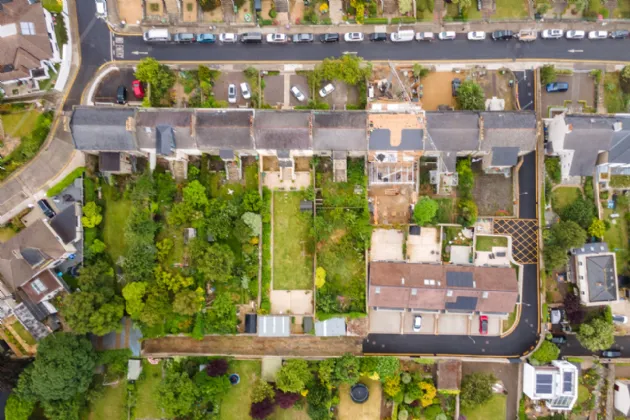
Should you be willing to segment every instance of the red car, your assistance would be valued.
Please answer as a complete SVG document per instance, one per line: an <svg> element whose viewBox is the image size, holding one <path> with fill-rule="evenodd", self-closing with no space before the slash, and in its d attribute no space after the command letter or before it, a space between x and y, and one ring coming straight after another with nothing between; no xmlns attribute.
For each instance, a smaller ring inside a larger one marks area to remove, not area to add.
<svg viewBox="0 0 630 420"><path fill-rule="evenodd" d="M488 317L484 315L483 315L479 317L480 322L480 326L479 331L481 335L487 335L488 333Z"/></svg>
<svg viewBox="0 0 630 420"><path fill-rule="evenodd" d="M142 84L139 80L135 80L132 82L132 86L133 92L136 98L140 100L144 98L145 94L144 89Z"/></svg>

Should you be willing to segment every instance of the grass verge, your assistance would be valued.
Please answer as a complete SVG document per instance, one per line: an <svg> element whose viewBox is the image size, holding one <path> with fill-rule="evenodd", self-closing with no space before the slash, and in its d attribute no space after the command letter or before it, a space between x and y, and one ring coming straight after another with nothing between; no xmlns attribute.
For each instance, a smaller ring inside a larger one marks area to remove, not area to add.
<svg viewBox="0 0 630 420"><path fill-rule="evenodd" d="M136 386L137 390L137 401L135 413L137 418L162 418L163 416L162 410L159 408L156 402L156 391L162 379L162 364L154 365L151 364L146 361L143 361L143 370L141 378L137 382Z"/></svg>
<svg viewBox="0 0 630 420"><path fill-rule="evenodd" d="M107 251L110 255L113 261L116 262L120 256L124 255L126 250L126 243L123 231L126 225L128 216L131 212L131 208L132 204L130 200L123 199L115 200L115 188L105 183L102 187L103 197L105 201L104 222L104 226L103 231L104 241L107 246Z"/></svg>
<svg viewBox="0 0 630 420"><path fill-rule="evenodd" d="M466 418L468 420L477 420L500 419L506 419L506 396L502 394L494 394L488 402L472 409L462 409L462 413Z"/></svg>

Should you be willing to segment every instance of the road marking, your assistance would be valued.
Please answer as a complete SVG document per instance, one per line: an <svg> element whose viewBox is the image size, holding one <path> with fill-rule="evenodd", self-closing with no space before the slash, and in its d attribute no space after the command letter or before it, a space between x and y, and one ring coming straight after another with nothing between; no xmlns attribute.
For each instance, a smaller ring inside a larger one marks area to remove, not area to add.
<svg viewBox="0 0 630 420"><path fill-rule="evenodd" d="M148 52L134 51L132 52L131 53L131 54L136 55L148 55Z"/></svg>

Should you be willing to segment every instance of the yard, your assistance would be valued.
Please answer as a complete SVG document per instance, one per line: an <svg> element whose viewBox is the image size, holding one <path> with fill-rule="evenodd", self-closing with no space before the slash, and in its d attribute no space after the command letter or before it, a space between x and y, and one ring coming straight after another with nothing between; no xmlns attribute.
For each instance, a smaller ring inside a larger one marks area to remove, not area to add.
<svg viewBox="0 0 630 420"><path fill-rule="evenodd" d="M104 241L107 247L107 251L110 255L113 261L116 262L120 256L125 255L126 247L125 236L123 232L132 209L132 201L122 198L115 200L117 193L113 187L105 183L102 186L103 197L105 201L105 205L103 223L103 229Z"/></svg>
<svg viewBox="0 0 630 420"><path fill-rule="evenodd" d="M346 384L339 385L339 395L340 399L338 416L339 420L371 420L380 418L381 402L382 393L381 390L381 383L377 380L361 379L361 383L365 384L369 390L369 398L364 404L358 404L353 402L350 396L350 387Z"/></svg>
<svg viewBox="0 0 630 420"><path fill-rule="evenodd" d="M520 19L528 17L528 6L526 0L496 0L496 12L490 17L493 19Z"/></svg>
<svg viewBox="0 0 630 420"><path fill-rule="evenodd" d="M122 381L115 385L103 387L103 395L94 401L90 406L90 413L88 417L91 420L109 420L122 419L127 417L127 411L125 408L125 394L127 391L126 381Z"/></svg>
<svg viewBox="0 0 630 420"><path fill-rule="evenodd" d="M440 198L436 200L439 206L436 214L435 219L438 223L454 223L456 217L455 200L451 198Z"/></svg>
<svg viewBox="0 0 630 420"><path fill-rule="evenodd" d="M25 342L29 345L34 346L36 343L35 339L32 336L19 321L17 321L10 325L13 329L20 337Z"/></svg>
<svg viewBox="0 0 630 420"><path fill-rule="evenodd" d="M466 418L468 420L506 419L506 396L503 394L494 394L489 402L476 407L473 409L462 409L462 413Z"/></svg>
<svg viewBox="0 0 630 420"><path fill-rule="evenodd" d="M630 17L630 1L628 0L622 0L617 2L617 7L613 12L613 18L620 18L629 19Z"/></svg>
<svg viewBox="0 0 630 420"><path fill-rule="evenodd" d="M475 176L474 186L472 192L473 198L478 207L478 212L479 216L509 216L513 214L513 177L508 178L499 174L485 174L481 168L481 163L474 163L472 166Z"/></svg>
<svg viewBox="0 0 630 420"><path fill-rule="evenodd" d="M38 117L41 113L36 110L24 110L2 115L0 115L4 129L5 135L12 137L20 138L29 134L30 134L35 124Z"/></svg>
<svg viewBox="0 0 630 420"><path fill-rule="evenodd" d="M269 417L269 420L310 420L310 418L306 411L306 407L299 409L295 407L295 406L289 409L283 409L277 406L274 413Z"/></svg>
<svg viewBox="0 0 630 420"><path fill-rule="evenodd" d="M310 212L300 213L300 202L305 195L300 192L274 192L273 198L273 290L298 290L311 289L313 281L313 267L312 240L310 236L310 230L312 223L312 216Z"/></svg>
<svg viewBox="0 0 630 420"><path fill-rule="evenodd" d="M143 370L140 379L136 382L137 394L137 400L135 412L135 417L140 419L145 418L162 418L163 416L162 410L158 408L155 395L158 387L162 379L162 364L154 365L151 364L146 361L143 361Z"/></svg>
<svg viewBox="0 0 630 420"><path fill-rule="evenodd" d="M616 252L617 270L620 275L625 274L627 267L627 262L630 255L628 251L628 228L627 223L624 217L612 219L610 217L614 210L604 208L604 220L608 220L610 223L610 228L606 230L604 237L605 242L608 244L610 250Z"/></svg>
<svg viewBox="0 0 630 420"><path fill-rule="evenodd" d="M488 236L484 236L478 235L476 238L476 248L474 248L478 251L488 251L488 252L492 251L492 247L507 247L508 242L506 237Z"/></svg>
<svg viewBox="0 0 630 420"><path fill-rule="evenodd" d="M604 79L604 99L606 108L609 113L620 113L627 112L630 99L630 95L623 92L620 87L619 80L619 72L615 72L611 73L606 73ZM630 5L630 0L626 2Z"/></svg>
<svg viewBox="0 0 630 420"><path fill-rule="evenodd" d="M261 365L260 361L233 360L230 363L229 374L236 373L240 375L240 383L232 387L222 401L220 411L220 418L223 420L241 420L250 418L249 413L251 404L250 395L251 390L257 378L259 378L261 373Z"/></svg>
<svg viewBox="0 0 630 420"><path fill-rule="evenodd" d="M552 195L552 208L556 214L561 214L563 210L581 196L581 190L576 187L560 187L553 190Z"/></svg>

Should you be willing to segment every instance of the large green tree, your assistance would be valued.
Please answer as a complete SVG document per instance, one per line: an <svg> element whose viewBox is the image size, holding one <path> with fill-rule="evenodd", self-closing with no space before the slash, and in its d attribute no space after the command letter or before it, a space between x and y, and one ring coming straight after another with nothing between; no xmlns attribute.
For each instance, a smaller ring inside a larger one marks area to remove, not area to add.
<svg viewBox="0 0 630 420"><path fill-rule="evenodd" d="M206 328L207 332L219 334L232 334L236 333L236 325L238 324L238 320L236 312L236 307L229 293L225 292L223 293L218 293L210 308L208 310Z"/></svg>
<svg viewBox="0 0 630 420"><path fill-rule="evenodd" d="M423 197L415 204L413 216L416 223L421 226L424 226L430 223L435 217L438 210L438 203L434 200L430 198L425 196Z"/></svg>
<svg viewBox="0 0 630 420"><path fill-rule="evenodd" d="M595 317L589 321L580 325L577 334L577 338L582 346L593 352L610 348L614 342L614 328L613 324L600 317Z"/></svg>
<svg viewBox="0 0 630 420"><path fill-rule="evenodd" d="M594 217L594 204L582 197L579 197L561 211L560 217L564 220L574 221L584 229L588 229Z"/></svg>
<svg viewBox="0 0 630 420"><path fill-rule="evenodd" d="M531 356L532 361L539 365L547 364L554 360L558 359L560 353L560 349L556 345L549 341L545 340L541 345Z"/></svg>
<svg viewBox="0 0 630 420"><path fill-rule="evenodd" d="M306 361L302 359L291 359L286 361L276 376L276 387L284 392L291 393L298 393L305 389L306 385L311 379L313 376Z"/></svg>
<svg viewBox="0 0 630 420"><path fill-rule="evenodd" d="M147 292L148 286L147 282L133 282L128 284L123 288L122 293L126 303L126 312L134 319L138 319L144 308L144 298Z"/></svg>
<svg viewBox="0 0 630 420"><path fill-rule="evenodd" d="M546 269L551 270L558 269L566 265L568 259L567 250L564 248L557 245L549 245L544 247L543 254Z"/></svg>
<svg viewBox="0 0 630 420"><path fill-rule="evenodd" d="M573 221L569 220L567 221L561 221L558 223L553 225L551 229L553 241L553 243L565 249L580 247L586 243L587 236L585 230L581 228L578 224Z"/></svg>
<svg viewBox="0 0 630 420"><path fill-rule="evenodd" d="M199 273L207 280L213 282L226 283L231 277L235 259L233 252L227 244L214 244L207 247L201 252L193 252L193 258Z"/></svg>
<svg viewBox="0 0 630 420"><path fill-rule="evenodd" d="M465 80L460 86L457 91L457 100L458 108L462 110L484 110L485 106L485 94L480 85L471 80Z"/></svg>
<svg viewBox="0 0 630 420"><path fill-rule="evenodd" d="M461 391L460 395L462 406L466 408L471 408L489 401L493 394L492 387L496 381L496 379L493 374L476 373L464 376L461 385Z"/></svg>
<svg viewBox="0 0 630 420"><path fill-rule="evenodd" d="M158 397L157 401L158 405L162 408L168 417L185 417L192 412L198 395L197 388L188 375L184 372L169 371L164 380L160 383L157 393Z"/></svg>
<svg viewBox="0 0 630 420"><path fill-rule="evenodd" d="M150 84L151 100L151 105L159 105L160 100L164 97L168 90L174 85L176 78L174 73L169 68L169 67L160 63L152 57L147 57L138 64L135 74L136 78L141 81Z"/></svg>

